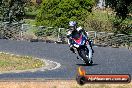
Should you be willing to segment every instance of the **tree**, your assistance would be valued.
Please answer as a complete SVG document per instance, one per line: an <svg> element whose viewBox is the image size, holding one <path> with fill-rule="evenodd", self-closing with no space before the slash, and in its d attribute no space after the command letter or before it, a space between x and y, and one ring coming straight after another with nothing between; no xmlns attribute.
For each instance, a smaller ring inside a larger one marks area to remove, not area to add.
<svg viewBox="0 0 132 88"><path fill-rule="evenodd" d="M23 15L24 15L24 8L23 10L24 5L23 7L24 3L22 0L1 0L0 8L1 6L0 11L1 9L1 15L3 19L1 20L4 21L9 21L10 23L14 21L20 21L21 20Z"/></svg>
<svg viewBox="0 0 132 88"><path fill-rule="evenodd" d="M127 13L128 15L130 11L128 7L129 7L132 2L132 0L106 0L106 5L112 7L110 8L114 9L115 13L116 11L116 16L122 19L125 19L127 17Z"/></svg>
<svg viewBox="0 0 132 88"><path fill-rule="evenodd" d="M36 18L36 24L39 25L49 26L58 27L67 27L69 21L72 20L78 21L79 23L83 22L85 18L88 14L90 12L92 12L92 7L94 3L94 0L43 0L42 5L41 3L41 7L38 14Z"/></svg>
<svg viewBox="0 0 132 88"><path fill-rule="evenodd" d="M128 7L128 9L131 15L132 13L132 1L131 3Z"/></svg>

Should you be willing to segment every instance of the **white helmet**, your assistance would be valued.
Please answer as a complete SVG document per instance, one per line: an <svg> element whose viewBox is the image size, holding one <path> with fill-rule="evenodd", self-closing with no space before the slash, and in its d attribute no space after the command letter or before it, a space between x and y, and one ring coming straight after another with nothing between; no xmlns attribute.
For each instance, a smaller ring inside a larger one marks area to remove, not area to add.
<svg viewBox="0 0 132 88"><path fill-rule="evenodd" d="M76 26L78 24L74 21L70 21L69 24L69 26Z"/></svg>

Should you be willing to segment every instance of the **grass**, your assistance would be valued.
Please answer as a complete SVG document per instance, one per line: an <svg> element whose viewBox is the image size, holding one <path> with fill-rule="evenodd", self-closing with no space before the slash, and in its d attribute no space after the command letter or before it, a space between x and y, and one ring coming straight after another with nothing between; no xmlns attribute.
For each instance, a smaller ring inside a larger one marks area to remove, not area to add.
<svg viewBox="0 0 132 88"><path fill-rule="evenodd" d="M113 16L111 11L103 10L105 11L101 10L93 10L93 16L94 18L99 20L102 21L109 21L110 19L114 19L114 14Z"/></svg>
<svg viewBox="0 0 132 88"><path fill-rule="evenodd" d="M33 37L37 37L35 36L35 32L37 29L38 28L32 25L35 25L35 20L33 19L24 19L24 22L27 24L29 24L29 28L28 29L25 33L26 36L28 37L32 36Z"/></svg>
<svg viewBox="0 0 132 88"><path fill-rule="evenodd" d="M31 26L26 32L30 34L34 34L35 32L38 28L38 27L32 25L35 25L35 19L24 19L24 21L27 25L28 23L30 27Z"/></svg>
<svg viewBox="0 0 132 88"><path fill-rule="evenodd" d="M27 24L31 25L35 25L35 20L33 19L24 19L24 22Z"/></svg>
<svg viewBox="0 0 132 88"><path fill-rule="evenodd" d="M129 32L131 33L127 33L130 35L132 35L132 32Z"/></svg>
<svg viewBox="0 0 132 88"><path fill-rule="evenodd" d="M25 70L39 68L43 66L44 66L44 62L40 60L36 59L32 58L34 57L19 56L13 55L2 53L0 53L0 72L4 72L7 71L5 72L10 71L21 70Z"/></svg>
<svg viewBox="0 0 132 88"><path fill-rule="evenodd" d="M27 82L0 82L0 88L131 88L132 84L132 83L126 84L86 84L82 86L79 85L75 82L77 81L71 80L46 80L43 82L31 82L33 81Z"/></svg>

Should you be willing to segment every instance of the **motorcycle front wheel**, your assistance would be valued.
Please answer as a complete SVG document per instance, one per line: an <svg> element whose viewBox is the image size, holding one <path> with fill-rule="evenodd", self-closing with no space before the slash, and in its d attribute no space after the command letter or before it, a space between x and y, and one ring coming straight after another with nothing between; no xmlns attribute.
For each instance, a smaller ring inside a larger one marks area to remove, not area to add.
<svg viewBox="0 0 132 88"><path fill-rule="evenodd" d="M79 50L79 54L82 58L86 64L87 65L89 65L90 64L88 59L89 58L85 56L87 56L87 51L83 50L85 49L80 49L82 50Z"/></svg>

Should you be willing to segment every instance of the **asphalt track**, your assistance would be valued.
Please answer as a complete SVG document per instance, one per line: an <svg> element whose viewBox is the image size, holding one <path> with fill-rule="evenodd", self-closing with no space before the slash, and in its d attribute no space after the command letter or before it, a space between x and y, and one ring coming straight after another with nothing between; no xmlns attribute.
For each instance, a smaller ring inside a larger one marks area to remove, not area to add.
<svg viewBox="0 0 132 88"><path fill-rule="evenodd" d="M54 79L74 79L76 76L77 67L80 66L84 66L87 72L87 74L130 74L132 77L132 51L125 48L118 48L100 47L94 47L94 51L95 51L93 59L94 63L93 66L85 66L85 64L83 64L83 61L79 59L80 60L76 59L76 55L72 53L69 49L68 45L64 44L45 43L43 42L30 42L20 41L2 40L1 38L0 43L0 51L5 52L22 55L25 55L32 56L40 58L44 58L57 62L61 64L61 67L57 69L53 70L41 71L31 72L13 73L0 74L0 79L16 79L31 78L35 78Z"/></svg>

